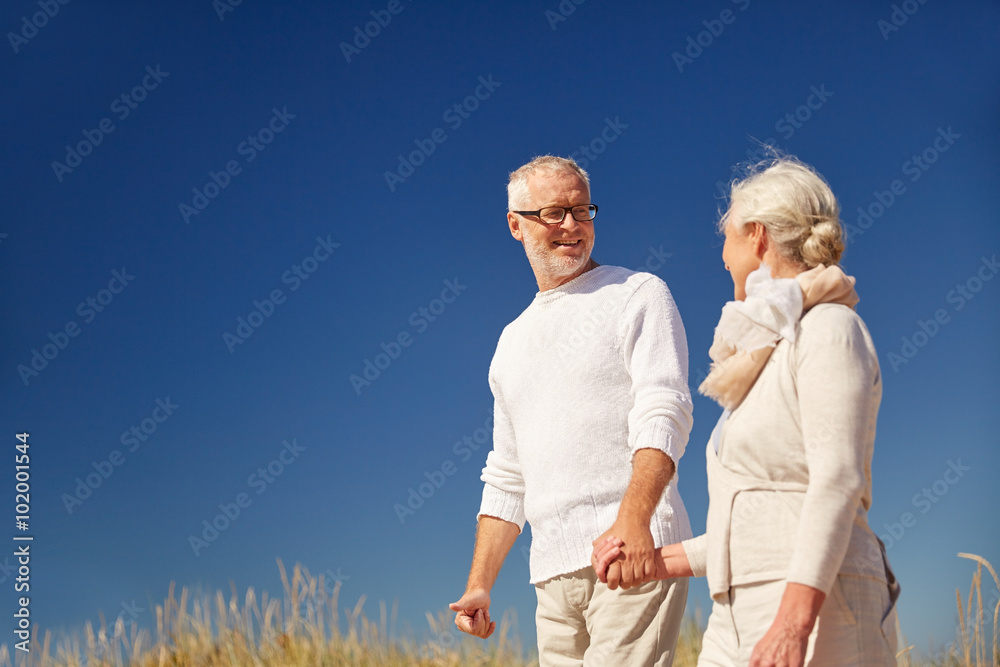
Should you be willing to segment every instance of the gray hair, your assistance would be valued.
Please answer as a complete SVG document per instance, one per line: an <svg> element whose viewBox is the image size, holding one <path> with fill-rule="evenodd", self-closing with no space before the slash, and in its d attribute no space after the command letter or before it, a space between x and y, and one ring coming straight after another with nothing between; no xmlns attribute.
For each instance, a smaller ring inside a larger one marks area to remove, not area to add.
<svg viewBox="0 0 1000 667"><path fill-rule="evenodd" d="M729 206L718 222L718 229L722 234L730 221L740 228L747 222L758 222L764 226L770 239L780 254L795 263L810 268L822 264L829 266L838 264L844 249L844 235L838 203L825 179L810 166L791 156L782 154L770 147L766 147L773 156L745 168L743 177L733 180L730 187ZM735 205L739 206L739 220L733 220L731 215Z"/></svg>
<svg viewBox="0 0 1000 667"><path fill-rule="evenodd" d="M507 189L508 193L508 211L526 208L530 197L528 186L528 177L536 173L550 174L562 171L570 171L579 176L590 190L589 176L573 159L547 155L535 157L529 162L510 173Z"/></svg>

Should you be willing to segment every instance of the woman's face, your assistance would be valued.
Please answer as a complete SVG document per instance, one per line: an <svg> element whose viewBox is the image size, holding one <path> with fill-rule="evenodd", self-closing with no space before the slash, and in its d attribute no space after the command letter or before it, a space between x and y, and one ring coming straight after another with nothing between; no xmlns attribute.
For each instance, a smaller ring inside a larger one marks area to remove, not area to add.
<svg viewBox="0 0 1000 667"><path fill-rule="evenodd" d="M741 230L735 225L739 222L737 206L730 210L729 221L724 230L725 238L722 255L726 268L731 274L734 284L734 299L743 301L746 297L745 288L747 276L761 265L761 257L758 252L761 246L758 237L762 231L756 223L747 223Z"/></svg>

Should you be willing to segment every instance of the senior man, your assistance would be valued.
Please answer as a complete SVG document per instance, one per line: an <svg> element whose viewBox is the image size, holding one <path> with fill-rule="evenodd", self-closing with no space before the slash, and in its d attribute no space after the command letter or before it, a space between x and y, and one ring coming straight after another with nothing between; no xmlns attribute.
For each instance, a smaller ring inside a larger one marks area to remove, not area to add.
<svg viewBox="0 0 1000 667"><path fill-rule="evenodd" d="M536 624L540 665L671 665L688 587L684 579L653 581L656 548L691 537L689 521L676 487L675 466L684 451L692 423L685 332L667 285L654 275L596 263L591 257L597 206L591 203L588 174L571 159L543 155L512 172L508 186L508 226L513 237L522 243L540 290L526 310L503 330L490 367L489 381L495 399L493 445L481 477L485 482L472 565L464 596L452 605L458 629L486 639L497 625L489 618L490 592L505 558L527 520L531 524L530 579L537 593ZM617 591L598 581L590 565L593 545L610 534L622 538L624 558L608 574Z"/></svg>

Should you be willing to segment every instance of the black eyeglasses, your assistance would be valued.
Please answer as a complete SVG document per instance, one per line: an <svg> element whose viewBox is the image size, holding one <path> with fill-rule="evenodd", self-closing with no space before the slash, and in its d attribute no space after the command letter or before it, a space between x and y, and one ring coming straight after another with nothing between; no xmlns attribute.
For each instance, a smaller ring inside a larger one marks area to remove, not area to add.
<svg viewBox="0 0 1000 667"><path fill-rule="evenodd" d="M511 211L514 213L526 216L537 216L543 224L552 225L562 223L568 210L575 220L581 222L586 222L593 221L596 217L598 206L593 204L569 207L560 207L556 206L548 207L533 211Z"/></svg>

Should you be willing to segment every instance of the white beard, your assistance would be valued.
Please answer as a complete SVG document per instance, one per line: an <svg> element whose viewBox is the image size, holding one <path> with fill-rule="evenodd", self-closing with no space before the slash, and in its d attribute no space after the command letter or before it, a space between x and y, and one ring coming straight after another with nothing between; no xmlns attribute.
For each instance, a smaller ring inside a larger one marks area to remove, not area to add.
<svg viewBox="0 0 1000 667"><path fill-rule="evenodd" d="M559 256L549 248L547 243L539 243L526 237L523 244L530 264L536 274L540 274L552 279L563 278L572 275L587 265L590 258L590 248L586 249L584 253L578 257Z"/></svg>

